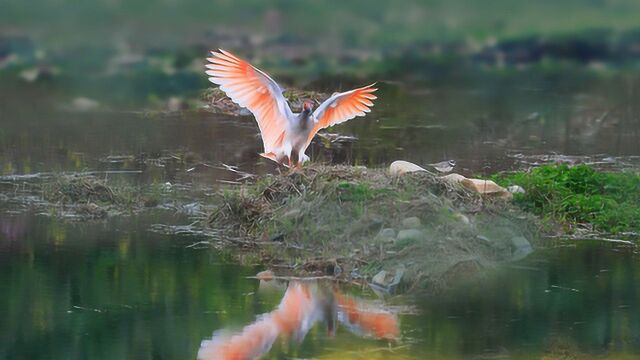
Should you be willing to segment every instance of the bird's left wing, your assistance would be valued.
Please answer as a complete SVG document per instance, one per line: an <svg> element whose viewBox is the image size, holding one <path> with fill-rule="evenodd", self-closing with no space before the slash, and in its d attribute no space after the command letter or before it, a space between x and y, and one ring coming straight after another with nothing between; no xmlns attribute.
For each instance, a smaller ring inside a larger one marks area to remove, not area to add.
<svg viewBox="0 0 640 360"><path fill-rule="evenodd" d="M286 100L282 94L282 90L277 83L264 72L254 67L246 61L227 51L221 49L211 52L212 57L206 58L210 63L206 65L210 81L216 84L236 103L248 109L254 114L261 132L265 153L269 153L282 144L283 134L287 127L289 119L293 117L292 113Z"/></svg>
<svg viewBox="0 0 640 360"><path fill-rule="evenodd" d="M378 99L373 93L378 89L373 87L375 83L367 86L341 93L336 93L326 100L314 111L313 116L316 123L307 140L307 146L319 130L325 128L344 122L359 116L365 116L367 112L370 112L373 105L373 100Z"/></svg>

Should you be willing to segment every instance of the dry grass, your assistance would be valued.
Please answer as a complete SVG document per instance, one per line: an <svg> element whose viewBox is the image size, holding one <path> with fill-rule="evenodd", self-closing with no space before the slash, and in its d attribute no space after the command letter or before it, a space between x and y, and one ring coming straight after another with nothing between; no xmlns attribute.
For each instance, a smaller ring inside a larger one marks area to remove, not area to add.
<svg viewBox="0 0 640 360"><path fill-rule="evenodd" d="M218 229L223 228L231 236L241 236L258 244L259 255L273 263L284 264L293 268L295 272L349 275L355 273L368 277L382 268L392 268L401 264L408 268L409 286L441 284L453 276L462 276L500 261L508 260L512 257L511 237L524 235L531 237L524 229L529 228L530 219L522 220L523 215L505 202L484 199L478 195L450 186L434 175L421 172L394 178L381 169L368 169L361 167L312 165L297 173L261 176L255 183L226 188L221 193L219 207L209 216L209 226ZM391 228L397 231L404 229L403 220L416 216L420 221L418 236L389 239L378 236L382 229ZM278 246L265 246L274 243Z"/></svg>

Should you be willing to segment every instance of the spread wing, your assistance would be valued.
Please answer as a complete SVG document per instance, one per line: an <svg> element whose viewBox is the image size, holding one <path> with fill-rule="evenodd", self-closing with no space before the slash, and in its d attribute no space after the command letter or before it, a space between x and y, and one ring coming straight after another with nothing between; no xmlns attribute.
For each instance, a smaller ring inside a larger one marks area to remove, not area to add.
<svg viewBox="0 0 640 360"><path fill-rule="evenodd" d="M256 118L262 137L265 153L270 152L281 145L290 118L292 118L292 113L286 100L282 94L282 90L276 82L265 73L244 60L220 48L219 51L211 51L212 57L207 58L208 62L206 74L210 76L209 81L218 85L235 103L250 110Z"/></svg>
<svg viewBox="0 0 640 360"><path fill-rule="evenodd" d="M308 145L319 130L325 128L344 122L359 116L365 116L373 105L372 100L378 99L373 93L378 89L373 87L375 83L370 85L345 92L335 94L325 101L315 110L313 114L316 124L308 136L306 147Z"/></svg>

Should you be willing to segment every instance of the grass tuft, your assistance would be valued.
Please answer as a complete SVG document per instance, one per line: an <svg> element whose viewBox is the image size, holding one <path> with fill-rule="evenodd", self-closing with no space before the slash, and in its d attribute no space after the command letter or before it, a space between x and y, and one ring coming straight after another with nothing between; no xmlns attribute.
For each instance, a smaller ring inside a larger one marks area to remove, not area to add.
<svg viewBox="0 0 640 360"><path fill-rule="evenodd" d="M566 165L545 165L526 172L496 175L493 179L503 186L518 185L524 188L526 194L515 194L514 201L526 211L532 212L550 220L560 222L570 229L578 225L592 227L594 231L610 233L635 232L640 231L640 175L632 172L618 172L614 173L598 171L587 165L570 166Z"/></svg>

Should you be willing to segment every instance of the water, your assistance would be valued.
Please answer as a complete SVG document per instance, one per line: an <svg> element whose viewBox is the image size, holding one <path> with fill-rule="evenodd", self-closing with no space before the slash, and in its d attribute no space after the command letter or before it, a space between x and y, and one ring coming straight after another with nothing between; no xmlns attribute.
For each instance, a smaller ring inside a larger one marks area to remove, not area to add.
<svg viewBox="0 0 640 360"><path fill-rule="evenodd" d="M330 130L345 135L355 136L358 140L333 143L318 138L307 152L313 160L382 167L399 158L423 164L455 159L460 167L456 170L465 174L491 173L497 170L521 168L537 161L544 155L578 155L592 157L581 161L598 161L606 159L619 163L640 164L640 127L638 102L634 100L640 88L640 78L636 76L584 79L569 74L557 79L542 72L530 71L507 76L470 75L470 79L447 78L417 87L382 83L377 105L372 113ZM142 111L150 105L144 102L131 105L132 110L111 104L105 100L102 108L83 112L71 111L66 107L73 98L46 84L9 83L0 85L2 120L0 135L0 175L23 174L47 171L116 170L142 170L147 174L144 181L192 181L194 175L206 182L223 177L225 173L199 164L218 166L222 162L252 172L273 171L274 166L257 155L261 150L253 118L216 115L197 110L174 113L156 113ZM145 160L176 155L187 162L160 166ZM324 86L329 93L340 85L330 83ZM119 162L109 157L121 157Z"/></svg>
<svg viewBox="0 0 640 360"><path fill-rule="evenodd" d="M148 231L149 224L179 222L166 214L159 213L131 219L113 219L105 223L73 224L37 216L2 216L0 246L0 346L0 359L194 359L202 343L216 334L240 334L243 329L277 308L287 287L286 283L266 287L253 277L261 268L253 266L239 266L212 252L186 247L198 238L159 235ZM339 318L333 328L326 316L317 316L309 332L298 341L277 340L265 358L318 358L322 359L379 358L421 359L426 357L448 359L489 358L536 358L543 355L569 353L579 358L607 355L611 358L640 356L640 255L633 248L594 242L576 242L574 246L562 246L538 252L521 262L501 267L478 282L462 283L448 295L410 297L401 307L384 305L368 290L344 289L343 294L364 309L390 312L400 326L400 340L389 342L353 328ZM318 306L334 288L327 284L310 284L315 295L313 312L326 311Z"/></svg>
<svg viewBox="0 0 640 360"><path fill-rule="evenodd" d="M184 98L196 98L206 83L199 72L174 77L135 76L126 71L111 78L102 72L95 78L70 75L32 83L4 74L0 86L0 253L0 359L193 359L212 334L238 334L279 307L288 285L284 283L265 293L254 276L262 267L236 265L228 257L212 251L187 247L201 238L164 235L149 231L153 224L187 224L189 220L171 211L152 211L130 217L118 217L99 222L72 223L34 214L3 199L17 192L22 183L6 176L56 172L97 172L102 176L117 176L139 185L166 184L213 189L220 180L235 180L235 175L221 168L221 163L238 166L241 170L255 173L276 172L274 165L256 155L262 151L252 118L216 115L203 111L154 112L152 89L180 88ZM384 167L397 158L425 164L453 158L458 164L456 171L466 175L524 168L546 160L597 162L605 168L636 167L640 165L639 77L637 73L534 66L529 68L458 73L434 71L428 78L404 84L381 78L379 101L371 114L330 130L357 139L343 142L315 141L308 153L314 161ZM298 341L274 340L273 347L263 347L267 358L374 359L396 358L401 359L537 358L548 356L636 358L640 355L640 258L635 248L603 243L565 241L560 246L538 251L523 261L496 269L480 280L460 284L448 295L423 294L403 300L399 307L379 302L370 291L350 288L340 289L357 303L398 316L400 340L389 342L338 321L332 331L330 315L340 317L338 307L313 308L308 313L318 315L308 333L297 329ZM313 284L315 305L334 298L331 284ZM317 91L345 90L338 80L317 81ZM72 106L77 97L89 97L100 103L95 109ZM126 171L119 176L108 172Z"/></svg>

